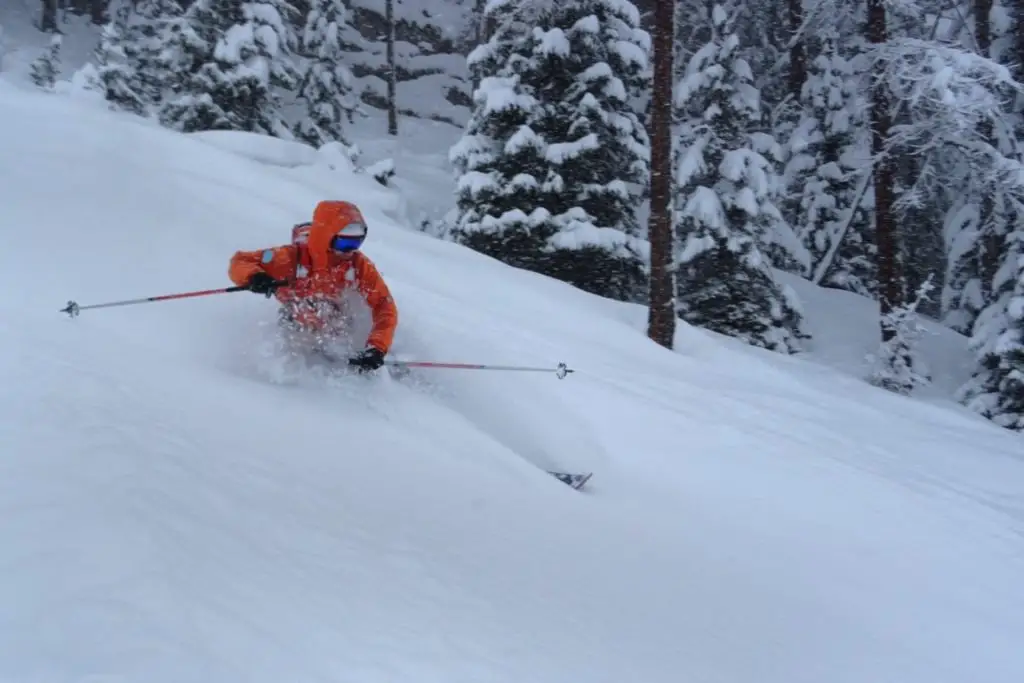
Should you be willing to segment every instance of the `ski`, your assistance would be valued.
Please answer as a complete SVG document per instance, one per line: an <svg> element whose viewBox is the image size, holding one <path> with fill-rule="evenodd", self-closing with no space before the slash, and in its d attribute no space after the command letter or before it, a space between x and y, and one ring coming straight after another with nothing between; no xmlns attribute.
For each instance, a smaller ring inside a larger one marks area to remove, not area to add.
<svg viewBox="0 0 1024 683"><path fill-rule="evenodd" d="M576 490L581 489L589 480L593 476L593 472L583 473L568 473L552 471L547 471L555 478Z"/></svg>

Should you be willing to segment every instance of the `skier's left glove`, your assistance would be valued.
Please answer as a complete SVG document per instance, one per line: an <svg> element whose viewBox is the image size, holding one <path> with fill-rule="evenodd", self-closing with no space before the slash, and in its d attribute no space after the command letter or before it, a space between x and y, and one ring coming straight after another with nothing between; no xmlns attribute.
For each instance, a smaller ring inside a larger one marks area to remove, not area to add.
<svg viewBox="0 0 1024 683"><path fill-rule="evenodd" d="M349 359L349 365L356 367L360 373L367 372L375 370L384 365L384 353L375 347L369 347L357 355Z"/></svg>
<svg viewBox="0 0 1024 683"><path fill-rule="evenodd" d="M254 274L248 281L246 287L252 292L263 295L269 298L279 288L285 283L276 281L268 274L262 271Z"/></svg>

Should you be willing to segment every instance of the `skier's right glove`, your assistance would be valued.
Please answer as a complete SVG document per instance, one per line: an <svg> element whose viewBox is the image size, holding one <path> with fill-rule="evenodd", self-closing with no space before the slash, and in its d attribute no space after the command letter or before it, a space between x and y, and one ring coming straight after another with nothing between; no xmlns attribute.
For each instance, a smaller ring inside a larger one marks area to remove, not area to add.
<svg viewBox="0 0 1024 683"><path fill-rule="evenodd" d="M378 349L373 347L368 347L357 355L349 359L349 365L356 367L359 373L369 372L380 368L384 363L384 353Z"/></svg>
<svg viewBox="0 0 1024 683"><path fill-rule="evenodd" d="M269 298L283 283L276 281L268 274L264 272L258 272L248 279L247 288L251 291L258 294L264 295Z"/></svg>

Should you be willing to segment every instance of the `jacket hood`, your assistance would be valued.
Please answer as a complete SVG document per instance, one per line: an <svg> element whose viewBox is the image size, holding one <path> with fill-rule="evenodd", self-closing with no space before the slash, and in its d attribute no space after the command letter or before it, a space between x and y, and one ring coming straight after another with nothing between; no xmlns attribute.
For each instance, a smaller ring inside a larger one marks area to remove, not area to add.
<svg viewBox="0 0 1024 683"><path fill-rule="evenodd" d="M347 201L327 200L319 203L315 208L310 228L307 246L313 270L322 270L330 267L330 243L334 236L344 227L354 222L365 224L362 214L355 205Z"/></svg>

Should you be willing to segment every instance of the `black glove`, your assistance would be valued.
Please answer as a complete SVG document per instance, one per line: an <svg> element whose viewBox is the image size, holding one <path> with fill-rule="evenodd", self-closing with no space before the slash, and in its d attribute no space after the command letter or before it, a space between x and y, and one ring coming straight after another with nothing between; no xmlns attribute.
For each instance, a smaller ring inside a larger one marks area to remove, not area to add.
<svg viewBox="0 0 1024 683"><path fill-rule="evenodd" d="M246 285L249 290L255 293L264 295L269 298L274 292L278 288L283 284L275 280L268 274L264 272L259 272L250 277Z"/></svg>
<svg viewBox="0 0 1024 683"><path fill-rule="evenodd" d="M379 369L384 363L384 353L378 349L373 347L368 347L356 356L349 359L349 365L356 367L361 373Z"/></svg>

